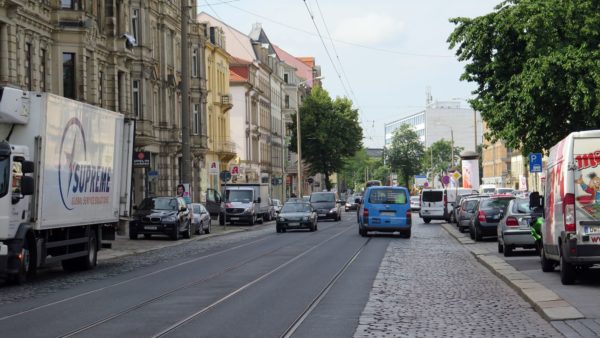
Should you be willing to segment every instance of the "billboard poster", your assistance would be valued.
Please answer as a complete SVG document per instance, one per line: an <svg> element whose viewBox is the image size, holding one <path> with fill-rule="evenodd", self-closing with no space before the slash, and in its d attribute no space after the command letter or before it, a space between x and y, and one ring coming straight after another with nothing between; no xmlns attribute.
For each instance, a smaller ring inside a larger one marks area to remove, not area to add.
<svg viewBox="0 0 600 338"><path fill-rule="evenodd" d="M475 190L479 190L479 166L478 159L470 159L468 160L462 160L462 166L463 188L469 188Z"/></svg>

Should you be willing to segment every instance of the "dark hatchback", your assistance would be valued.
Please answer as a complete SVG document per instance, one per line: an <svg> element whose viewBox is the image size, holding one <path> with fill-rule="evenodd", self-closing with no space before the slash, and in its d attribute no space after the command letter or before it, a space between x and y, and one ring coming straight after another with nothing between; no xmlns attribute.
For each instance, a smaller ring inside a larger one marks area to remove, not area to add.
<svg viewBox="0 0 600 338"><path fill-rule="evenodd" d="M336 192L312 192L309 199L311 206L317 211L318 219L331 219L337 221L341 221L341 205L342 201L338 201Z"/></svg>
<svg viewBox="0 0 600 338"><path fill-rule="evenodd" d="M180 197L150 197L144 199L136 209L129 227L129 235L130 239L137 239L139 234L143 234L146 238L150 238L154 234L168 235L174 240L178 240L182 233L184 238L190 238L192 234L191 223L191 216L184 199Z"/></svg>
<svg viewBox="0 0 600 338"><path fill-rule="evenodd" d="M504 214L506 208L511 200L515 198L514 196L492 196L488 198L481 198L474 209L473 216L469 226L470 236L473 240L480 241L485 236L497 236L497 227Z"/></svg>

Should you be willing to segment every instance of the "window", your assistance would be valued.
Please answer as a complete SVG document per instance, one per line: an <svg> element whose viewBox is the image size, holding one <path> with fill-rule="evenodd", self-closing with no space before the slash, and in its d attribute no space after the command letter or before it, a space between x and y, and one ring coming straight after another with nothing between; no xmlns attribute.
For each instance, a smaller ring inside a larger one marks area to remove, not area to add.
<svg viewBox="0 0 600 338"><path fill-rule="evenodd" d="M75 53L63 53L63 96L72 99L76 99L75 66Z"/></svg>
<svg viewBox="0 0 600 338"><path fill-rule="evenodd" d="M32 51L31 49L32 47L31 43L26 43L25 46L25 62L24 60L25 66L25 83L26 89L27 87L30 92L32 89L32 67L31 63Z"/></svg>
<svg viewBox="0 0 600 338"><path fill-rule="evenodd" d="M61 9L65 9L80 10L81 8L81 7L78 0L62 0L60 1L61 7Z"/></svg>
<svg viewBox="0 0 600 338"><path fill-rule="evenodd" d="M40 82L40 90L43 92L47 91L46 90L46 79L47 75L46 64L46 50L44 49L40 49L40 77L41 75Z"/></svg>
<svg viewBox="0 0 600 338"><path fill-rule="evenodd" d="M284 107L288 109L290 108L290 99L289 95L285 95L284 102Z"/></svg>
<svg viewBox="0 0 600 338"><path fill-rule="evenodd" d="M194 48L192 52L192 75L193 77L197 77L198 53L198 49L196 48Z"/></svg>
<svg viewBox="0 0 600 338"><path fill-rule="evenodd" d="M286 74L288 73L284 74L284 83L287 83L285 84L289 83L288 80L288 74Z"/></svg>
<svg viewBox="0 0 600 338"><path fill-rule="evenodd" d="M133 80L132 83L132 95L133 113L135 117L140 118L141 118L140 96L140 80Z"/></svg>
<svg viewBox="0 0 600 338"><path fill-rule="evenodd" d="M198 104L194 104L193 107L193 133L197 135L198 134L200 134L200 118L199 111L200 105Z"/></svg>
<svg viewBox="0 0 600 338"><path fill-rule="evenodd" d="M131 23L132 23L131 27L133 36L135 39L134 45L138 45L140 37L139 32L139 14L140 10L138 9L133 9L132 12Z"/></svg>
<svg viewBox="0 0 600 338"><path fill-rule="evenodd" d="M98 76L98 105L101 107L103 107L104 98L103 96L103 92L104 80L103 71L99 71Z"/></svg>

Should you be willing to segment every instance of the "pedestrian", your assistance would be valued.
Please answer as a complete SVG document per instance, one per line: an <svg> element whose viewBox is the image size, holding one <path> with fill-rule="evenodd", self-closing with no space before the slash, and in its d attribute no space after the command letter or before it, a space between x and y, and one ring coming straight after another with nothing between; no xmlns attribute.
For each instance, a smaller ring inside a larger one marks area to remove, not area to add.
<svg viewBox="0 0 600 338"><path fill-rule="evenodd" d="M190 204L191 203L191 199L189 195L189 192L186 192L185 187L183 184L179 184L177 187L177 195L178 197L182 197L185 200L186 204Z"/></svg>

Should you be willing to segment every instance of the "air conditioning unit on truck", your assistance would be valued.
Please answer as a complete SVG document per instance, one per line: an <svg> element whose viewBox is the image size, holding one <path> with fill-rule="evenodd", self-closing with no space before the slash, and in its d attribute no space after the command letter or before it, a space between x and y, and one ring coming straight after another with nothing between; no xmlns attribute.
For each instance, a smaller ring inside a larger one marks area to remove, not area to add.
<svg viewBox="0 0 600 338"><path fill-rule="evenodd" d="M114 240L116 227L129 216L133 134L133 125L126 121L121 114L62 97L46 93L28 92L12 88L0 87L0 277L19 283L34 275L37 269L46 263L61 262L64 270L81 270L94 268L102 240Z"/></svg>
<svg viewBox="0 0 600 338"><path fill-rule="evenodd" d="M547 167L545 173L546 180L544 196L540 203L530 203L531 207L544 204L544 221L541 227L542 244L541 257L542 271L547 272L553 271L555 266L560 266L561 283L566 284L572 284L576 278L577 271L600 263L600 130L573 132L550 149Z"/></svg>

